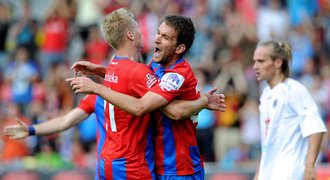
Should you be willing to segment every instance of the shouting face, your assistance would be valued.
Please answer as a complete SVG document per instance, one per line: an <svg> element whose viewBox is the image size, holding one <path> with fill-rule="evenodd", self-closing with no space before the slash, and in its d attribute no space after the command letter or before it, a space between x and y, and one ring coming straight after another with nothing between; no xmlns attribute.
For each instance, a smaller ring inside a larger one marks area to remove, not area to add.
<svg viewBox="0 0 330 180"><path fill-rule="evenodd" d="M155 36L155 45L153 57L153 61L161 64L165 66L174 61L174 63L177 59L178 52L176 51L178 46L177 43L177 34L176 30L164 22L159 26L157 34Z"/></svg>

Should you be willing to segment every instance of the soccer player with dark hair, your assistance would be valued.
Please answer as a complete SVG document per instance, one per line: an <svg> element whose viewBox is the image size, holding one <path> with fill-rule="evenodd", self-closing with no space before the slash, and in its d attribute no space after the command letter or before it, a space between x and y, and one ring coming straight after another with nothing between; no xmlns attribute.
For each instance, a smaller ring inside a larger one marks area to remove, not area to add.
<svg viewBox="0 0 330 180"><path fill-rule="evenodd" d="M173 15L174 16L166 16L158 29L158 33L155 37L155 48L153 56L153 60L150 66L157 78L158 83L151 88L147 93L140 98L130 96L117 92L116 89L109 89L93 82L89 79L85 77L70 78L71 86L75 93L91 93L99 95L116 107L137 116L141 116L153 111L164 106L173 100L197 100L200 96L200 91L197 85L197 81L190 66L183 56L186 51L190 48L193 42L195 33L194 26L190 18L186 17ZM163 113L159 112L154 120L157 123L155 135L155 156L156 166L155 168L158 179L176 178L177 179L204 179L204 169L197 145L196 138L196 134L197 116L188 116L185 120L175 121L176 117L169 117ZM78 62L71 67L76 71L89 72L95 70L95 66L87 66ZM212 109L221 110L220 104L216 107L206 106ZM201 107L196 109L195 114L205 107Z"/></svg>

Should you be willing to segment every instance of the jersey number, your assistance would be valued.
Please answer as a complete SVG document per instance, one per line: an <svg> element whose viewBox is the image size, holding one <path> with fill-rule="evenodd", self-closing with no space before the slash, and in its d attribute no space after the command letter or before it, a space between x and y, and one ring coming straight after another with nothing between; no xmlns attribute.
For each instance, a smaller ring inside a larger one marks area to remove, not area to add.
<svg viewBox="0 0 330 180"><path fill-rule="evenodd" d="M115 124L114 110L114 106L110 103L107 104L109 104L108 108L109 112L110 123L110 127L112 132L117 132L116 123ZM104 100L104 104L108 103ZM108 129L107 126L106 129ZM105 105L104 107L106 107Z"/></svg>

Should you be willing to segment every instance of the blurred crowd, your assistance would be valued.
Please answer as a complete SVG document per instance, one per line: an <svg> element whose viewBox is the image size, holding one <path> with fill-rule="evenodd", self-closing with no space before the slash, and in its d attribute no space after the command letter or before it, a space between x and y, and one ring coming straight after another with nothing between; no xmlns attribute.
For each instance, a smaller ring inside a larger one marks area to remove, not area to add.
<svg viewBox="0 0 330 180"><path fill-rule="evenodd" d="M292 77L303 83L315 99L325 123L330 126L330 0L324 0L42 0L0 0L0 130L2 131L5 126L16 123L15 116L30 124L39 123L64 114L76 106L83 95L74 95L65 79L74 75L69 68L77 59L107 65L114 50L103 40L100 23L106 14L120 7L127 7L134 13L142 31L144 47L142 51L143 63L149 63L153 52L153 40L162 17L169 14L179 14L191 17L195 25L196 31L195 41L187 57L204 92L215 86L219 87L219 92L226 94L227 111L222 113L205 110L200 112L198 126L198 141L201 153L205 161L217 163L220 169L230 170L241 164L258 161L260 153L259 117L258 110L259 96L265 84L257 82L252 66L253 52L258 42L272 39L291 43L293 51ZM3 167L15 169L25 168L30 169L58 170L62 168L87 168L94 169L96 161L95 138L95 115L78 126L65 132L49 136L37 137L30 137L24 140L10 140L4 136L0 136L0 174ZM330 140L326 134L318 162L325 163L330 162ZM101 84L102 79L93 78Z"/></svg>

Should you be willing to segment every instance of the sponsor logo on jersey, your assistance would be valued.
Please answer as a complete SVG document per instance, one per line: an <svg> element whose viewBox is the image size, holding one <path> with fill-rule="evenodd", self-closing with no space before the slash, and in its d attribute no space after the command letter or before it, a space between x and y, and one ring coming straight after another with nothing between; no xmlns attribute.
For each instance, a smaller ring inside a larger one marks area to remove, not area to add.
<svg viewBox="0 0 330 180"><path fill-rule="evenodd" d="M157 82L157 78L153 75L151 74L147 74L146 77L147 80L146 83L147 88L149 89Z"/></svg>
<svg viewBox="0 0 330 180"><path fill-rule="evenodd" d="M115 75L114 72L110 72L106 74L105 75L104 81L105 79L105 81L113 83L117 83L118 81L118 76Z"/></svg>
<svg viewBox="0 0 330 180"><path fill-rule="evenodd" d="M160 84L159 84L162 90L165 91L179 90L182 85L184 81L185 80L183 76L177 73L166 73L162 78Z"/></svg>

